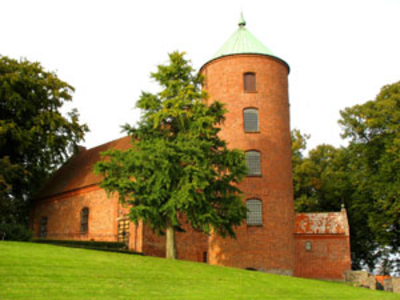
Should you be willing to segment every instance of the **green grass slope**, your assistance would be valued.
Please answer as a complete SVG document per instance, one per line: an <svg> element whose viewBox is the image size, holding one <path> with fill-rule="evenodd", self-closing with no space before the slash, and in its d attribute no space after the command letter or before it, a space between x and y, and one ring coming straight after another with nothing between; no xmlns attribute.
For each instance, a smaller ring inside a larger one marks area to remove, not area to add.
<svg viewBox="0 0 400 300"><path fill-rule="evenodd" d="M280 276L231 268L227 268L182 261L170 261L163 259L64 247L29 243L0 242L0 300L17 299L42 300L53 299L84 300L105 299L182 299L186 300L195 299L253 299L289 299L324 300L335 299L342 300L367 299L399 299L400 295L347 286L342 284Z"/></svg>

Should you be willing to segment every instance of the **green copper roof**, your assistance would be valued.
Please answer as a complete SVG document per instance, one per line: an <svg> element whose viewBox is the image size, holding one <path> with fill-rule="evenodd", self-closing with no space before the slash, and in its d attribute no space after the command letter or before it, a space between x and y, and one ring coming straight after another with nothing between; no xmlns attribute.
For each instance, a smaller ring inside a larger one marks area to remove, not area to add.
<svg viewBox="0 0 400 300"><path fill-rule="evenodd" d="M238 25L240 26L227 41L214 55L212 59L228 55L239 54L251 53L269 55L274 56L270 50L266 47L245 28L246 23L244 19L242 13Z"/></svg>

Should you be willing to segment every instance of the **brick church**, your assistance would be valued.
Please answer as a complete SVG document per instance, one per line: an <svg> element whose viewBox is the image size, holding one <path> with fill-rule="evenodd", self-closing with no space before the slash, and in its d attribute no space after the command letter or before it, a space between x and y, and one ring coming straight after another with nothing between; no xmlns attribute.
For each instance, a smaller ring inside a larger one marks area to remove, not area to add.
<svg viewBox="0 0 400 300"><path fill-rule="evenodd" d="M205 235L186 226L186 232L176 234L177 254L180 259L303 277L342 280L345 272L351 268L349 228L345 208L341 212L321 213L294 213L294 206L291 157L291 143L288 90L289 65L273 54L247 30L242 17L238 28L214 56L201 67L200 71L206 78L205 87L211 98L224 102L228 111L220 136L227 141L229 147L245 150L248 175L240 185L248 209L247 220L237 230L237 239L223 238L213 235ZM165 237L155 235L146 224L140 223L136 226L127 219L129 208L119 205L117 195L109 198L104 190L98 186L102 178L93 173L93 167L100 159L100 153L112 148L124 150L131 146L131 137L125 137L87 150L83 148L55 173L35 199L31 213L31 226L36 237L57 240L123 241L130 250L153 256L165 257Z"/></svg>

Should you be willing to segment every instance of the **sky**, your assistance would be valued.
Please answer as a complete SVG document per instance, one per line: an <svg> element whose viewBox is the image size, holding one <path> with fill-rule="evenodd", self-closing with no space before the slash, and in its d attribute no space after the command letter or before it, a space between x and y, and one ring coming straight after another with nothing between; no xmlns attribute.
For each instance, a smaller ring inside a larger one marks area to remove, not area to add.
<svg viewBox="0 0 400 300"><path fill-rule="evenodd" d="M133 108L142 91L156 92L157 86L149 77L150 73L156 71L156 66L168 62L168 53L176 50L185 51L196 70L206 63L233 33L236 29L241 10L247 23L246 28L276 55L290 64L289 91L291 126L311 135L308 145L309 150L320 144L347 145L340 137L341 129L337 122L340 117L340 110L375 99L382 86L400 81L400 0L212 0L193 1L187 0L153 0L139 1L131 0L97 1L85 0L0 0L0 55L40 62L46 70L56 72L59 78L75 87L73 102L63 108L64 112L76 107L80 114L80 120L91 128L82 145L90 148L124 136L120 129L123 124L135 124L140 117L140 111Z"/></svg>

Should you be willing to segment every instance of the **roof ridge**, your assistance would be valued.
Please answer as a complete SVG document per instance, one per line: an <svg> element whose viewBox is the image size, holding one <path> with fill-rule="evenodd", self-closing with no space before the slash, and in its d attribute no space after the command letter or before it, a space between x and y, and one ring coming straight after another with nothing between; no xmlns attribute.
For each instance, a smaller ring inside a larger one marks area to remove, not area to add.
<svg viewBox="0 0 400 300"><path fill-rule="evenodd" d="M60 194L64 192L80 188L99 183L101 180L101 175L96 174L92 171L95 164L103 159L101 153L111 149L125 150L131 147L131 136L125 136L114 140L80 152L71 157L56 171L52 175L40 189L34 197L37 200Z"/></svg>
<svg viewBox="0 0 400 300"><path fill-rule="evenodd" d="M102 147L103 147L112 143L114 143L123 139L130 137L131 136L127 135L126 136L118 138L114 140L98 145L91 148L86 149L85 151L90 151L94 149L96 149Z"/></svg>

